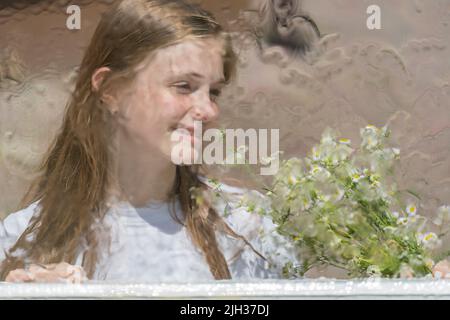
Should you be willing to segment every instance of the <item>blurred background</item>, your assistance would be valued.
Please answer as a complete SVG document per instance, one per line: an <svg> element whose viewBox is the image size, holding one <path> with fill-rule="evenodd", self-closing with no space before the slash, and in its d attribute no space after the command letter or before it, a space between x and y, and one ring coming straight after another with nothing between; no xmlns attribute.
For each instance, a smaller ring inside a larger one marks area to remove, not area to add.
<svg viewBox="0 0 450 320"><path fill-rule="evenodd" d="M280 128L280 148L286 156L304 156L319 139L326 126L336 128L354 144L359 144L359 129L368 124L379 126L389 124L393 134L393 141L401 150L401 159L397 172L400 187L407 186L421 195L419 214L431 217L437 207L450 202L450 0L234 0L206 0L199 3L214 13L219 21L232 33L235 49L239 56L239 69L236 81L226 89L220 101L223 127L232 128ZM0 0L0 219L17 210L18 204L33 176L33 172L60 126L66 103L74 84L78 66L101 14L114 0L92 1ZM70 30L66 27L67 7L76 3L81 9L81 30ZM381 10L381 30L369 30L366 25L368 5L377 4ZM240 178L239 172L226 175Z"/></svg>

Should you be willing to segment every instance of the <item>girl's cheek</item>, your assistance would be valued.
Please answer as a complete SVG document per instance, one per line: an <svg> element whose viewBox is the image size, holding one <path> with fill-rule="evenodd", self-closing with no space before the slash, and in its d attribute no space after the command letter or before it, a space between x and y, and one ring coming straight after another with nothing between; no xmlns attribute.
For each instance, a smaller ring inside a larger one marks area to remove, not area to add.
<svg viewBox="0 0 450 320"><path fill-rule="evenodd" d="M184 117L185 114L189 111L190 107L190 99L187 97L176 97L170 101L169 108L170 113L174 115L172 116L179 117Z"/></svg>

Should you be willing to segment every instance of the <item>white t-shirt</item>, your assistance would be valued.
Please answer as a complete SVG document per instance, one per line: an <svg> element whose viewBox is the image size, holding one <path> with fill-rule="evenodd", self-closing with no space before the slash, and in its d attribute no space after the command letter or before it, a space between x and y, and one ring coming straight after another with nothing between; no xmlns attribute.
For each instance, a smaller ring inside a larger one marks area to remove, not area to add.
<svg viewBox="0 0 450 320"><path fill-rule="evenodd" d="M206 261L200 250L195 247L187 233L186 228L174 220L169 213L169 203L152 203L140 208L133 207L129 202L119 202L106 213L103 223L111 239L110 246L101 250L93 280L105 280L117 282L199 282L214 279ZM214 206L218 212L235 232L244 236L267 260L267 262L259 256L241 240L235 239L220 232L216 232L217 242L227 262L233 279L237 280L269 278L282 278L282 266L289 260L294 261L295 257L292 246L281 236L276 233L275 226L270 219L236 206L236 202L232 203L219 200ZM26 208L10 215L0 223L0 262L4 257L4 251L11 247L26 228L32 216L38 213L39 206L38 201ZM233 187L220 183L220 191L233 199L240 199L248 190ZM180 202L176 201L176 213L181 218ZM81 249L76 264L81 265L82 256ZM227 214L224 213L227 206Z"/></svg>

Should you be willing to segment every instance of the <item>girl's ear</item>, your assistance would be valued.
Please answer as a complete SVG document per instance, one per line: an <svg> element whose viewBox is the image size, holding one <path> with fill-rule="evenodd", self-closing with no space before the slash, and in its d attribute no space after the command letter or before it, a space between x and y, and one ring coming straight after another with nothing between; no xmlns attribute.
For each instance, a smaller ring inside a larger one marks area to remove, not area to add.
<svg viewBox="0 0 450 320"><path fill-rule="evenodd" d="M99 91L99 89L107 74L111 72L111 69L107 67L102 67L95 70L91 78L91 83L93 92L94 91Z"/></svg>
<svg viewBox="0 0 450 320"><path fill-rule="evenodd" d="M96 92L100 90L101 85L104 81L106 77L111 71L111 69L107 67L102 67L97 69L96 69L91 78L91 82L92 90ZM113 96L108 94L105 92L102 93L101 101L109 105L113 105L115 101Z"/></svg>

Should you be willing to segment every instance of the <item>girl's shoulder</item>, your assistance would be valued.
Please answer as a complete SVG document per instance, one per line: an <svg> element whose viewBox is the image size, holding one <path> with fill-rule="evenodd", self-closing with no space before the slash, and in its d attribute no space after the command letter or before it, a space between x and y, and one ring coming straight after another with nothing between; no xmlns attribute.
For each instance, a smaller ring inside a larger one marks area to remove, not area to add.
<svg viewBox="0 0 450 320"><path fill-rule="evenodd" d="M4 220L0 222L0 238L7 237L19 237L27 227L33 215L37 213L39 209L39 201L35 201L28 206L18 211L12 213L7 216Z"/></svg>
<svg viewBox="0 0 450 320"><path fill-rule="evenodd" d="M25 208L10 214L2 221L0 221L0 262L5 258L5 254L14 244L17 240L22 234L28 226L30 221L34 214L38 212L38 200Z"/></svg>

